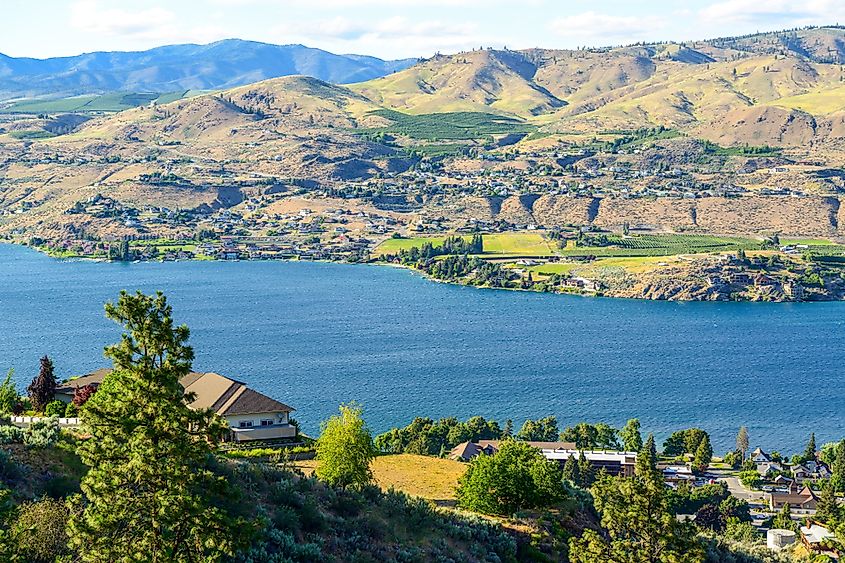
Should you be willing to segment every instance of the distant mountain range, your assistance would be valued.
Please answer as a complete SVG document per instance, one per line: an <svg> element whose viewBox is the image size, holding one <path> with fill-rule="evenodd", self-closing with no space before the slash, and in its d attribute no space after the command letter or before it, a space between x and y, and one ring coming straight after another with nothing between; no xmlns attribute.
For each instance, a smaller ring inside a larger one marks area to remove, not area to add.
<svg viewBox="0 0 845 563"><path fill-rule="evenodd" d="M372 57L356 55L340 55L301 45L278 45L235 39L228 39L205 45L188 44L165 46L138 52L95 52L75 56L44 59L14 58L0 54L0 99L43 96L57 97L108 92L168 92L194 90L225 89L271 78L300 74L339 84L364 81L384 76L412 65L417 59L387 61Z"/></svg>

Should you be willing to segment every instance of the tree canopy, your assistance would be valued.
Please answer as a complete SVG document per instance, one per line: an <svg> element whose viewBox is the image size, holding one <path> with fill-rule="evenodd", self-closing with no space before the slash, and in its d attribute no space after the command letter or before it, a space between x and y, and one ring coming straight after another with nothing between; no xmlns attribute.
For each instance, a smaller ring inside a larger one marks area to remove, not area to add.
<svg viewBox="0 0 845 563"><path fill-rule="evenodd" d="M523 442L511 440L503 442L497 453L491 456L481 455L473 459L464 475L460 479L457 491L458 505L463 508L488 514L509 515L521 510L554 505L566 498L567 492L563 485L563 473L559 464L545 459L537 449Z"/></svg>
<svg viewBox="0 0 845 563"><path fill-rule="evenodd" d="M340 413L323 422L321 435L317 441L316 448L318 465L316 471L318 477L332 485L341 487L358 486L364 485L372 481L371 463L377 452L370 433L363 419L363 410L361 406L354 403L339 406Z"/></svg>
<svg viewBox="0 0 845 563"><path fill-rule="evenodd" d="M81 410L89 438L79 444L78 453L89 469L81 484L83 495L78 509L73 511L68 528L71 544L86 562L137 561L181 562L214 561L234 554L250 525L228 513L224 501L235 496L225 479L211 471L211 453L226 426L212 411L188 408L193 396L186 394L179 380L190 371L194 351L187 345L190 330L185 326L174 327L171 309L162 293L152 296L122 292L117 302L106 304L106 316L125 327L120 343L106 348L105 355L112 360L115 368Z"/></svg>

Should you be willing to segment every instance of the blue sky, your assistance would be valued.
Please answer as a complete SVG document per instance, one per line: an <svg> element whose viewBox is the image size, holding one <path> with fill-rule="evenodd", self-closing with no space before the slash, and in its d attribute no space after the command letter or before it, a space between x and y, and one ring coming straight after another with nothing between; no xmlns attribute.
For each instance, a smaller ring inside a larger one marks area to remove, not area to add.
<svg viewBox="0 0 845 563"><path fill-rule="evenodd" d="M12 56L49 57L101 50L139 50L161 45L186 42L203 43L234 37L276 43L300 43L340 53L357 53L389 58L429 56L436 52L454 52L481 46L524 48L537 46L566 48L623 44L646 40L688 40L802 26L845 23L845 0L676 0L672 1L568 0L119 0L4 0L0 52Z"/></svg>

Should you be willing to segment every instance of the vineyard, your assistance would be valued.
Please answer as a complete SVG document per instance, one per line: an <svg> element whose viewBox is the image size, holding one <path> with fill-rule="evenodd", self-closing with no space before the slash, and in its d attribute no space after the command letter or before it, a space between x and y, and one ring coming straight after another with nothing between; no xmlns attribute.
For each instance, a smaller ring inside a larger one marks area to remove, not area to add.
<svg viewBox="0 0 845 563"><path fill-rule="evenodd" d="M393 135L399 135L421 140L471 140L512 133L529 133L535 131L536 127L515 118L479 112L457 112L411 115L392 110L382 109L371 113L390 120L392 124L387 127L367 130L371 132L382 132Z"/></svg>
<svg viewBox="0 0 845 563"><path fill-rule="evenodd" d="M682 254L695 254L742 250L753 250L761 248L761 241L756 239L739 237L726 237L703 235L662 234L660 235L641 235L633 236L611 235L602 235L600 240L601 244L595 244L595 239L589 239L585 246L568 247L561 251L563 255L572 256L580 256L591 255L599 257L616 256L620 257L653 256L668 256Z"/></svg>

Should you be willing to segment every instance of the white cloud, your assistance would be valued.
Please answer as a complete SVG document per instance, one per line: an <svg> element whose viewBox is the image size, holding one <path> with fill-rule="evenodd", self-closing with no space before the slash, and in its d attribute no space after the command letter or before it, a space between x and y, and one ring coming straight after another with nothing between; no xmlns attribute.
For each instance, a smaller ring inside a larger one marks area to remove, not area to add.
<svg viewBox="0 0 845 563"><path fill-rule="evenodd" d="M702 19L709 22L725 24L732 23L754 24L763 26L780 25L788 27L818 24L829 24L845 18L845 4L840 0L806 0L799 2L792 0L730 0L709 5L702 9L700 13Z"/></svg>
<svg viewBox="0 0 845 563"><path fill-rule="evenodd" d="M657 30L663 29L667 23L663 18L656 16L627 16L606 14L593 11L588 11L578 14L559 18L551 22L550 28L559 35L599 41L615 41L624 43L633 42L645 38L655 38Z"/></svg>
<svg viewBox="0 0 845 563"><path fill-rule="evenodd" d="M318 46L336 52L377 53L388 58L397 58L429 55L436 51L456 51L491 43L480 36L476 25L469 23L451 23L439 20L425 20L413 21L403 16L397 16L376 20L361 20L338 16L327 20L299 21L294 24L283 24L274 29L276 42L299 42L312 46Z"/></svg>
<svg viewBox="0 0 845 563"><path fill-rule="evenodd" d="M148 36L169 25L174 21L174 14L168 10L158 7L154 7L133 11L126 10L119 8L107 8L100 6L96 0L83 0L72 4L70 12L70 25L75 28L88 33L103 35L124 36Z"/></svg>

